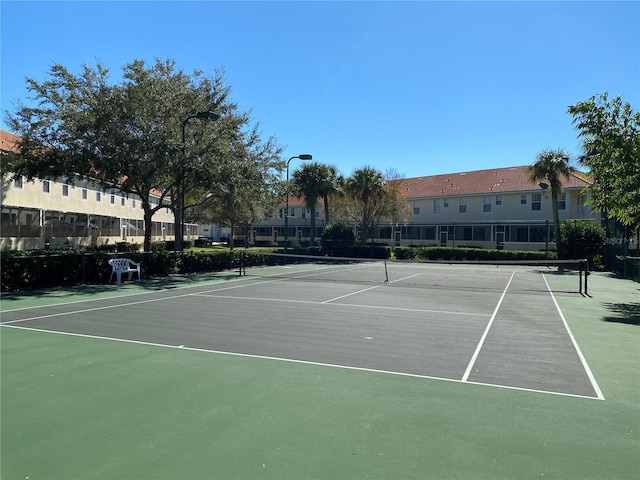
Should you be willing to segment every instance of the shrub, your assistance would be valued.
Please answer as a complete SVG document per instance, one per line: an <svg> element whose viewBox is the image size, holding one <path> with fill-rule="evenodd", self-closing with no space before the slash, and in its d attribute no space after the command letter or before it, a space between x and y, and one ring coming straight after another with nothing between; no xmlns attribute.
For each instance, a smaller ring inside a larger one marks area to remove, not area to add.
<svg viewBox="0 0 640 480"><path fill-rule="evenodd" d="M417 251L417 247L405 247L399 246L394 248L394 252L395 258L399 260L410 260L416 258Z"/></svg>
<svg viewBox="0 0 640 480"><path fill-rule="evenodd" d="M545 252L529 251L520 251L468 248L432 247L396 247L394 251L397 259L402 260L420 260L483 261L518 260L543 260L547 257Z"/></svg>
<svg viewBox="0 0 640 480"><path fill-rule="evenodd" d="M602 257L604 250L605 231L602 227L592 222L583 220L561 222L560 231L559 257L566 259L581 259L585 258L589 261L589 265L593 267L596 256Z"/></svg>
<svg viewBox="0 0 640 480"><path fill-rule="evenodd" d="M391 257L391 247L378 245L354 245L346 252L346 256L357 258L365 258L388 259Z"/></svg>
<svg viewBox="0 0 640 480"><path fill-rule="evenodd" d="M355 236L352 229L346 225L338 223L326 226L321 236L321 243L322 249L327 255L334 256L347 256L351 248L355 242Z"/></svg>
<svg viewBox="0 0 640 480"><path fill-rule="evenodd" d="M85 283L106 283L109 279L112 270L107 260L114 257L114 253L98 252L85 253L75 252L30 251L32 252L3 252L0 259L0 287L2 291L10 291L73 285ZM209 252L183 252L160 251L128 253L126 256L137 262L142 262L142 277L159 277L182 273L210 272L238 268L240 255L239 251L216 250Z"/></svg>

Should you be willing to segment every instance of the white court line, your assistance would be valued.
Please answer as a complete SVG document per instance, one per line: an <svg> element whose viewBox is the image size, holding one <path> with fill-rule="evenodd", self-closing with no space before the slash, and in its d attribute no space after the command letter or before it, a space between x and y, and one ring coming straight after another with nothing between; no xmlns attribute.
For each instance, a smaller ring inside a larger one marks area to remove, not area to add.
<svg viewBox="0 0 640 480"><path fill-rule="evenodd" d="M557 310L574 347L586 373L597 396L601 400L605 399L603 394L582 352L560 308L544 274L542 274L545 283Z"/></svg>
<svg viewBox="0 0 640 480"><path fill-rule="evenodd" d="M355 265L349 265L344 267L346 268L337 269L333 266L320 267L317 269L311 271L307 271L287 273L288 277L280 277L280 281L294 281L297 279L302 279L315 276L323 275L328 271L332 273L339 273L357 269L361 269L380 266L381 262L371 262ZM295 264L290 265L277 265L269 267L275 268L292 269ZM267 274L260 278L271 278L280 276L280 273L276 272L277 273ZM321 260L322 256L317 258Z"/></svg>
<svg viewBox="0 0 640 480"><path fill-rule="evenodd" d="M391 284L406 280L410 278L418 277L423 275L423 273L418 273L420 274L415 274L405 277L388 282L390 284Z"/></svg>
<svg viewBox="0 0 640 480"><path fill-rule="evenodd" d="M87 299L41 305L17 308L13 309L0 310L0 313L6 313L35 309L50 308L48 307L63 306L84 303L123 298L161 293L162 292L170 292L192 288L198 288L209 284L214 285L224 281L225 282L232 282L243 281L243 278L238 277L237 279L227 280L222 278L209 282L204 282L199 285L187 285L170 288L163 288L156 290L135 292L126 294Z"/></svg>
<svg viewBox="0 0 640 480"><path fill-rule="evenodd" d="M473 367L482 348L487 336L490 329L496 317L498 311L502 303L513 278L516 272L513 270L511 276L500 298L497 305L479 342L473 355L461 380L463 382L467 382Z"/></svg>
<svg viewBox="0 0 640 480"><path fill-rule="evenodd" d="M227 296L219 295L212 295L212 293L229 290L254 286L283 281L283 279L271 279L269 280L260 280L255 282L232 285L228 285L201 292L194 292L137 301L70 311L43 315L8 321L4 322L0 321L0 325L10 325L29 321L84 313L143 304L169 300L191 296L216 297L233 299L283 302L300 303L327 304L335 300L378 287L379 286L372 287L339 297L322 302L315 302L299 300L270 299L260 298ZM373 308L431 313L437 313L455 315L460 315L485 316L486 314L441 311L364 305L356 305L332 303L334 305ZM40 308L46 308L81 303L85 301L79 301L24 308L4 311L4 313ZM149 293L157 293L165 291L174 291L171 289L167 289L130 295L133 296ZM99 300L109 300L128 297L128 295L124 297L120 296L108 297Z"/></svg>
<svg viewBox="0 0 640 480"><path fill-rule="evenodd" d="M322 305L327 305L347 307L375 309L383 310L402 311L420 313L431 313L448 315L477 316L485 317L490 315L483 313L447 311L399 307L394 307L371 305L358 304L338 303L332 302L332 300L322 301L283 299L256 297L244 297L228 295L217 295L209 293L198 294L192 295L210 298L221 298L235 300L266 302L291 303L301 304Z"/></svg>
<svg viewBox="0 0 640 480"><path fill-rule="evenodd" d="M502 385L474 382L467 382L455 379L440 377L368 368L318 362L260 355L240 353L190 347L183 345L170 345L100 336L63 332L52 331L41 329L10 325L0 325L0 327L54 334L67 336L78 337L140 345L189 351L256 359L277 361L300 364L349 370L398 376L413 378L460 383L511 390L546 394L550 395L585 399L592 400L596 400L596 397L581 395L532 389Z"/></svg>
<svg viewBox="0 0 640 480"><path fill-rule="evenodd" d="M43 315L21 319L3 322L0 321L0 325L7 325L42 319L90 312L115 308L126 307L134 305L164 301L207 293L207 292L193 292L179 295L168 296L164 297L117 304L71 311ZM209 292L221 291L269 283L277 281L278 280L270 280L238 285L228 286L211 290ZM63 304L52 304L40 307L28 307L31 308L45 308L58 306ZM108 299L120 298L122 297L111 297ZM16 310L2 312L7 313ZM152 293L159 293L157 291Z"/></svg>
<svg viewBox="0 0 640 480"><path fill-rule="evenodd" d="M379 284L381 285L376 285L368 288L337 297L321 302L324 304L332 302L344 298L361 293L383 286L385 284ZM412 275L399 279L397 279L388 283L393 283L397 282L418 276L422 275L420 274L414 274L416 275Z"/></svg>
<svg viewBox="0 0 640 480"><path fill-rule="evenodd" d="M334 301L361 293L374 289L378 288L382 285L376 285L371 287L370 287L354 292L344 295L340 296L321 302L323 304L327 304Z"/></svg>

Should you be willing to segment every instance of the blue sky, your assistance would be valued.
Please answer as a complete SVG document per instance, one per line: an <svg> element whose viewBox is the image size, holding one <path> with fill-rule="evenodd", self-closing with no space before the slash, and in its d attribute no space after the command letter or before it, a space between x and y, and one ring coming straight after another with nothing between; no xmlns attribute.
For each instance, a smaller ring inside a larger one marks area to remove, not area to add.
<svg viewBox="0 0 640 480"><path fill-rule="evenodd" d="M198 69L212 75L216 67L224 68L233 99L259 123L265 139L273 134L285 148L285 157L310 152L316 161L336 165L345 176L367 164L383 172L391 168L406 177L529 164L542 149L563 147L576 157L581 146L566 107L603 92L622 97L636 112L640 107L640 2L484 2L250 1L142 1L46 2L1 0L0 4L1 26L1 85L2 129L6 129L4 113L17 99L28 100L25 77L45 80L50 66L59 62L77 74L82 64L109 66L114 82L119 81L122 66L134 60L173 59L186 73Z"/></svg>

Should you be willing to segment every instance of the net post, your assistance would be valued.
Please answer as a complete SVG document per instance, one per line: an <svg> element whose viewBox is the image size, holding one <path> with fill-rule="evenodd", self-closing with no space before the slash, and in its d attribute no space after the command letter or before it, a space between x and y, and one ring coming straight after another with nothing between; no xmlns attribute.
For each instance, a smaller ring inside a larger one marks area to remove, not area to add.
<svg viewBox="0 0 640 480"><path fill-rule="evenodd" d="M580 260L579 263L579 292L582 296L583 291L582 287L583 283L583 271L584 265L582 260Z"/></svg>
<svg viewBox="0 0 640 480"><path fill-rule="evenodd" d="M240 251L239 272L239 276L242 276L243 274L243 267L245 263L245 255L244 250L242 250Z"/></svg>
<svg viewBox="0 0 640 480"><path fill-rule="evenodd" d="M384 263L385 277L385 282L383 283L387 283L389 282L388 273L387 265L387 261L388 260L384 259Z"/></svg>
<svg viewBox="0 0 640 480"><path fill-rule="evenodd" d="M584 260L585 268L584 288L584 294L588 296L588 283L589 269L589 265L588 260Z"/></svg>

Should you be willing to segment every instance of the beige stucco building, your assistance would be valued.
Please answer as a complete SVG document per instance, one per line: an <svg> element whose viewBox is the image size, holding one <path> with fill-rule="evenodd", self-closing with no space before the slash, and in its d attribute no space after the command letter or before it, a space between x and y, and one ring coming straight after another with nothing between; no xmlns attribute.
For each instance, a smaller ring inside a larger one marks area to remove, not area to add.
<svg viewBox="0 0 640 480"><path fill-rule="evenodd" d="M127 195L115 189L106 191L90 181L71 177L52 180L37 179L29 183L23 178L11 180L6 175L1 181L0 249L58 248L96 246L121 242L142 244L144 240L144 225L142 204L136 195ZM152 240L168 240L174 238L174 215L168 207L159 210L153 217ZM0 151L11 151L18 137L0 129ZM197 227L185 225L185 238L197 236ZM161 197L152 195L152 201L159 202Z"/></svg>
<svg viewBox="0 0 640 480"><path fill-rule="evenodd" d="M373 231L372 240L377 243L407 246L430 245L531 250L553 249L553 216L549 186L543 183L531 183L528 178L527 166L510 167L410 178L400 180L411 211L407 219L397 222L383 221ZM593 211L586 203L587 197L583 190L592 180L581 172L575 172L563 180L564 193L559 200L559 220L585 220L600 222L600 214ZM288 239L293 244L309 240L309 219L312 214L316 216L317 239L324 225L322 202L318 203L316 212L309 212L299 199L289 199ZM271 244L282 243L284 239L284 207L273 218L253 226L252 237L256 243Z"/></svg>
<svg viewBox="0 0 640 480"><path fill-rule="evenodd" d="M531 183L528 178L527 166L510 167L410 178L399 180L410 208L407 218L397 222L383 221L373 229L371 241L389 245L431 245L532 250L555 248L553 241L553 217L549 187L543 183ZM2 182L0 249L25 249L51 247L101 245L122 242L143 244L144 227L143 212L139 198L114 190L106 192L92 182L66 178L29 181L4 178ZM585 220L600 222L600 214L590 209L584 189L592 180L581 172L576 172L563 180L564 192L559 201L560 220ZM315 212L308 212L301 199L289 198L288 236L289 246L304 243L310 239L310 216L316 216L315 238L319 239L325 224L321 200ZM284 204L271 218L254 224L248 233L248 243L254 245L282 245L284 241ZM153 217L152 240L174 240L174 215L168 207L159 210ZM5 131L0 131L0 151L9 151L17 137ZM198 238L198 229L195 225L185 225L185 238ZM210 236L203 227L203 235Z"/></svg>

